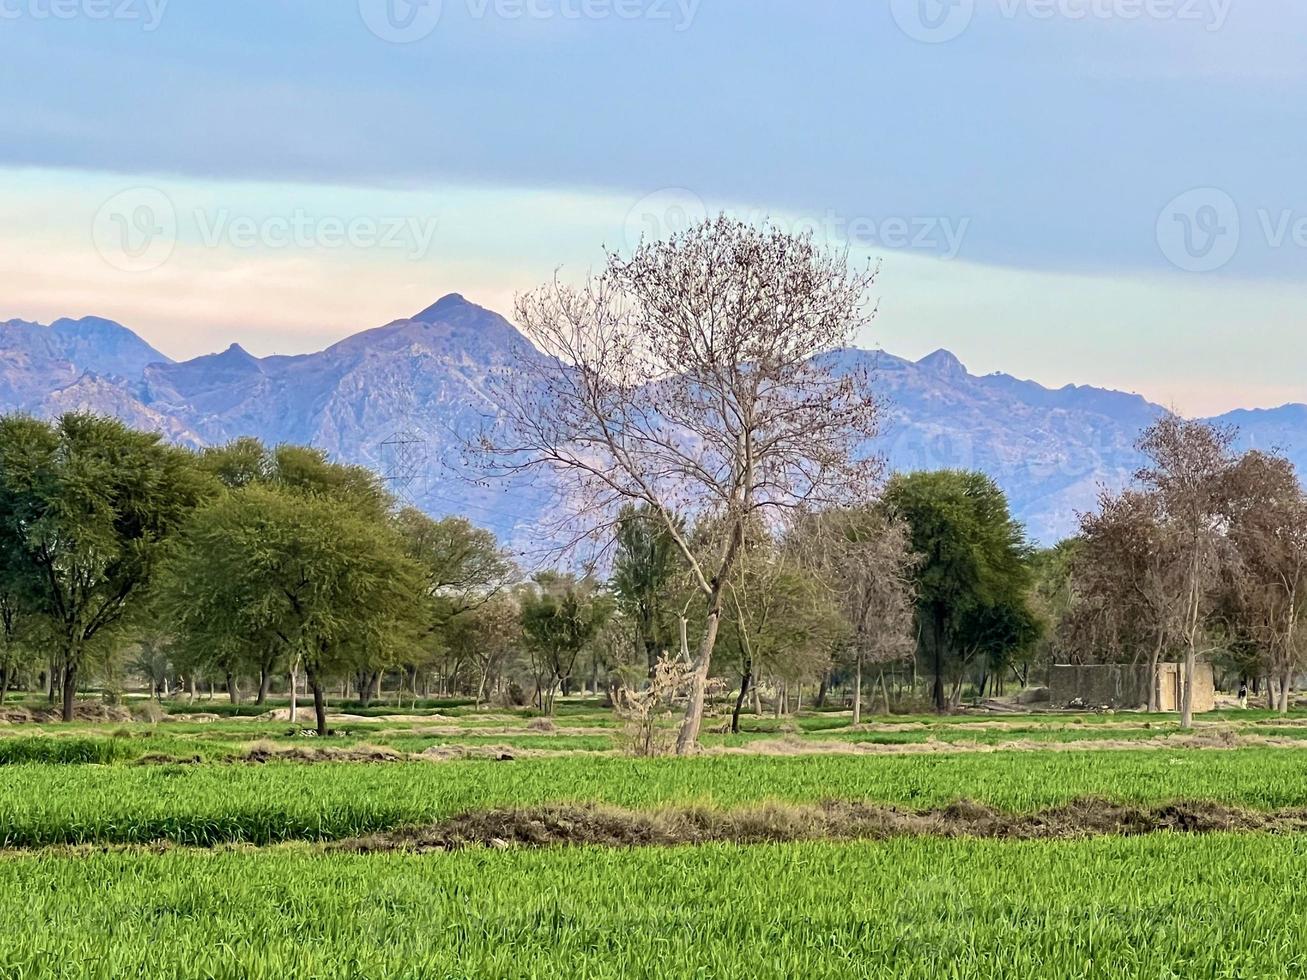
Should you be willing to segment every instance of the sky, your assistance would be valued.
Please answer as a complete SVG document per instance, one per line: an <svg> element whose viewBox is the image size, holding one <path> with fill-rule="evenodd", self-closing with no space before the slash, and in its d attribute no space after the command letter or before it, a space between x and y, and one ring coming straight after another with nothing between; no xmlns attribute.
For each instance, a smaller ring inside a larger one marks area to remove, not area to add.
<svg viewBox="0 0 1307 980"><path fill-rule="evenodd" d="M1053 385L1080 382L1130 390L1191 415L1307 400L1302 358L1307 322L1307 60L1307 6L1290 0L230 0L0 0L0 319L96 315L123 321L169 356L190 357L238 342L256 354L303 352L414 312L451 290L508 314L515 294L557 274L577 280L602 263L604 247L622 249L719 210L804 231L880 264L878 316L859 341L913 359L947 346L975 373L1002 371Z"/></svg>

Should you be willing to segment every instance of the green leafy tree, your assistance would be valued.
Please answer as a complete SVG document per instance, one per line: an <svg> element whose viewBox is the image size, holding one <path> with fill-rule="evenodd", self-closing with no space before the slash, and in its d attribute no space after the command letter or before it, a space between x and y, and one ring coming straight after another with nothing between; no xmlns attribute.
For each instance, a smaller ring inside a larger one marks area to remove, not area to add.
<svg viewBox="0 0 1307 980"><path fill-rule="evenodd" d="M683 576L684 563L675 539L661 519L646 504L639 507L629 505L623 508L618 518L611 585L619 608L632 628L635 641L643 651L647 668L652 673L660 657L673 643L672 619L678 578Z"/></svg>
<svg viewBox="0 0 1307 980"><path fill-rule="evenodd" d="M405 554L402 540L387 522L358 510L352 500L283 488L252 485L227 493L200 510L180 538L166 569L164 599L178 630L179 642L209 659L263 656L270 647L291 662L302 663L313 695L319 734L327 734L325 685L353 670L362 662L387 663L404 656L420 628L421 572Z"/></svg>
<svg viewBox="0 0 1307 980"><path fill-rule="evenodd" d="M139 611L168 538L182 526L209 490L188 452L163 444L157 435L135 432L116 420L84 414L67 414L52 424L21 416L0 418L0 535L10 589L23 605L47 621L62 693L62 716L71 721L80 677L95 649L128 626Z"/></svg>
<svg viewBox="0 0 1307 980"><path fill-rule="evenodd" d="M491 531L476 527L461 516L436 520L412 508L403 509L394 520L405 543L406 552L424 574L423 596L427 621L420 659L405 665L411 677L440 659L444 686L451 686L461 673L482 664L470 640L468 630L474 618L470 614L497 597L517 572Z"/></svg>
<svg viewBox="0 0 1307 980"><path fill-rule="evenodd" d="M199 467L228 489L261 486L314 494L350 504L359 515L381 522L389 518L392 501L377 475L366 468L333 462L319 449L288 444L269 447L253 437L243 437L225 445L206 449L200 456ZM285 649L274 636L266 636L262 648L245 642L223 649L211 645L204 649L205 669L218 671L225 679L232 702L239 703L240 676L249 673L258 674L257 705L265 702L272 678L290 666ZM359 687L365 698L381 675L379 666L362 672Z"/></svg>
<svg viewBox="0 0 1307 980"><path fill-rule="evenodd" d="M732 716L732 731L738 733L740 714L751 687L761 675L789 683L820 675L829 664L832 652L848 630L829 593L813 573L799 562L797 554L774 540L764 529L756 528L747 538L741 557L727 585L725 609L717 649L717 673L733 673L740 681Z"/></svg>
<svg viewBox="0 0 1307 980"><path fill-rule="evenodd" d="M1054 547L1035 550L1031 556L1030 565L1032 578L1031 609L1040 624L1040 640L1027 650L1028 656L1017 656L1011 665L1016 679L1022 687L1029 686L1031 669L1037 662L1048 668L1057 660L1065 639L1064 626L1073 614L1077 599L1074 574L1077 558L1083 543L1079 538L1063 540Z"/></svg>
<svg viewBox="0 0 1307 980"><path fill-rule="evenodd" d="M883 500L890 513L909 525L911 549L921 557L915 573L916 606L919 629L919 655L929 663L934 676L933 701L941 713L950 707L945 682L950 673L958 676L980 654L992 659L1020 644L1032 642L1026 627L1035 620L1027 605L1030 586L1029 549L1021 525L1012 519L1004 494L988 476L976 472L940 471L897 475L889 483Z"/></svg>
<svg viewBox="0 0 1307 980"><path fill-rule="evenodd" d="M541 707L548 715L553 713L555 691L565 687L573 676L579 656L597 636L613 612L613 601L592 578L578 579L573 575L550 572L536 575L533 589L524 590L520 597L522 630L529 648L535 656L545 682L540 689Z"/></svg>
<svg viewBox="0 0 1307 980"><path fill-rule="evenodd" d="M0 705L4 704L10 689L15 688L22 673L34 663L37 641L35 635L37 624L34 619L24 608L18 595L4 586L3 573L0 573Z"/></svg>

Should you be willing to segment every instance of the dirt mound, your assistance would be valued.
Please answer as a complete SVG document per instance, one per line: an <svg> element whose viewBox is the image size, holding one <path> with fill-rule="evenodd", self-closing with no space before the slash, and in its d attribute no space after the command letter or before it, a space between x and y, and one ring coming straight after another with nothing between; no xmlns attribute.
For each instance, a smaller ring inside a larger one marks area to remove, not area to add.
<svg viewBox="0 0 1307 980"><path fill-rule="evenodd" d="M434 745L427 748L420 754L420 758L430 761L442 762L472 759L491 759L499 761L512 761L519 756L549 754L547 753L537 753L502 745L450 745Z"/></svg>
<svg viewBox="0 0 1307 980"><path fill-rule="evenodd" d="M74 705L74 722L113 723L129 722L133 720L132 713L126 707L115 705L107 705L101 702L79 702ZM23 708L10 708L0 711L0 721L12 723L52 723L62 721L62 709L56 706L34 710Z"/></svg>
<svg viewBox="0 0 1307 980"><path fill-rule="evenodd" d="M365 745L346 747L316 746L312 747L284 746L271 743L256 743L238 760L251 763L286 762L319 763L324 762L397 762L406 760L406 755L388 747Z"/></svg>
<svg viewBox="0 0 1307 980"><path fill-rule="evenodd" d="M730 811L690 807L643 812L595 805L504 809L469 813L435 825L373 835L331 845L332 849L362 852L455 850L472 847L514 847L589 846L618 847L695 845L709 843L755 844L821 840L877 840L903 836L964 837L1019 840L1049 840L1113 835L1130 836L1162 832L1209 833L1228 831L1301 832L1307 830L1307 811L1256 813L1213 803L1176 803L1147 810L1096 799L1086 799L1035 814L1012 814L965 800L940 809L912 812L861 803L837 802L807 806L776 804Z"/></svg>
<svg viewBox="0 0 1307 980"><path fill-rule="evenodd" d="M277 708L256 716L241 716L235 720L246 720L260 722L283 721L291 721L291 708ZM314 706L310 701L307 705L301 704L296 708L296 723L310 725L315 722ZM338 713L328 711L327 716L329 722L363 722L375 720L367 716Z"/></svg>

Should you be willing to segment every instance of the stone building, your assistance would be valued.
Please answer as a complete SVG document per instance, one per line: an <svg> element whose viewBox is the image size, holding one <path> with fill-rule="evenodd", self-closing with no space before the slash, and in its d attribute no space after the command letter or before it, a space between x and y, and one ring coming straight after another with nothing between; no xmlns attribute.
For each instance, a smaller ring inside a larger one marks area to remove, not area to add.
<svg viewBox="0 0 1307 980"><path fill-rule="evenodd" d="M1053 667L1050 679L1051 704L1055 707L1064 707L1075 702L1092 708L1135 709L1146 707L1149 700L1149 669L1146 665L1058 665ZM1163 663L1158 665L1156 679L1159 710L1169 712L1180 711L1183 683L1183 664ZM1193 708L1196 713L1215 711L1215 686L1212 665L1201 662L1196 667Z"/></svg>

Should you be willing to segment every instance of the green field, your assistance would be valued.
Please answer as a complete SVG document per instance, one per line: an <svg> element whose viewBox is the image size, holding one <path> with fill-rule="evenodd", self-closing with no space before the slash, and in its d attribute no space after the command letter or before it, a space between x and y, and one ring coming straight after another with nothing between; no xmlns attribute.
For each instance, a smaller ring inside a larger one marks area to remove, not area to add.
<svg viewBox="0 0 1307 980"><path fill-rule="evenodd" d="M1214 801L1266 810L1307 806L1307 757L1284 749L1200 753L1187 751L962 754L924 757L721 757L643 760L581 756L502 763L488 762L370 764L365 763L169 766L10 766L0 773L0 844L15 848L70 843L147 843L158 840L200 846L231 842L261 844L296 839L329 840L431 821L470 811L556 802L598 802L639 809L679 803L727 807L773 800L816 803L828 800L861 800L925 810L966 798L1011 811L1029 812L1092 796L1125 802Z"/></svg>
<svg viewBox="0 0 1307 980"><path fill-rule="evenodd" d="M883 977L887 978L1296 977L1306 971L1307 834L1179 834L1026 841L901 837L877 841L616 848L480 848L438 853L350 853L331 842L505 808L597 803L640 812L679 808L727 812L767 804L880 803L915 813L969 799L1014 814L1031 814L1089 797L1154 807L1173 802L1218 803L1265 812L1307 809L1307 717L1249 712L1210 717L1189 737L1168 717L1036 715L884 718L855 729L837 712L782 719L747 717L742 735L707 735L705 755L689 759L632 759L620 723L594 703L573 703L547 724L524 711L487 714L460 705L336 718L333 738L311 738L287 722L213 712L204 720L0 727L0 977ZM492 757L448 761L450 747Z"/></svg>
<svg viewBox="0 0 1307 980"><path fill-rule="evenodd" d="M901 840L878 844L478 853L414 856L324 856L299 848L252 853L103 854L80 858L45 856L0 860L0 973L7 977L370 977L837 977L934 978L1299 977L1307 967L1307 910L1299 898L1307 882L1307 839L1217 836L1199 839L1160 837L1034 845L969 841Z"/></svg>

